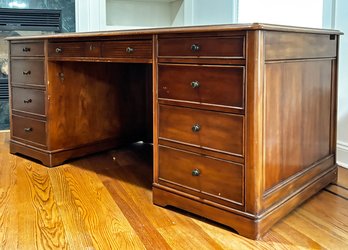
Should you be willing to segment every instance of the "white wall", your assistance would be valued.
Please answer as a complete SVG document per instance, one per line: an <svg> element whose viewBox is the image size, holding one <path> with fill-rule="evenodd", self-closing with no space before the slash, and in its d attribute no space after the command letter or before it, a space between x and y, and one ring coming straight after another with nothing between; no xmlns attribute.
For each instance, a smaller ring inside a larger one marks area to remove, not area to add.
<svg viewBox="0 0 348 250"><path fill-rule="evenodd" d="M323 0L239 0L238 23L251 23L258 22L275 24L290 25L295 26L318 27L322 27L322 20Z"/></svg>
<svg viewBox="0 0 348 250"><path fill-rule="evenodd" d="M237 10L236 5L238 1L230 0L193 0L193 12L192 14L193 20L192 24L196 25L217 24L223 24L236 22L237 18L236 17Z"/></svg>
<svg viewBox="0 0 348 250"><path fill-rule="evenodd" d="M75 0L76 22L76 31L80 32L89 31L96 31L122 29L142 28L149 27L178 26L235 23L237 20L238 0L146 0Z"/></svg>
<svg viewBox="0 0 348 250"><path fill-rule="evenodd" d="M76 28L76 32L98 31L100 30L100 0L75 0L75 12Z"/></svg>

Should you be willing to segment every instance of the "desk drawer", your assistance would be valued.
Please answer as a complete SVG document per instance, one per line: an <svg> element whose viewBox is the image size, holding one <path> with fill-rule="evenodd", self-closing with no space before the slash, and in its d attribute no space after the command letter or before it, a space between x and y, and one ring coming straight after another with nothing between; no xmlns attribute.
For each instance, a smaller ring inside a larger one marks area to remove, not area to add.
<svg viewBox="0 0 348 250"><path fill-rule="evenodd" d="M12 108L15 110L27 112L36 114L41 115L45 115L45 95L44 91L32 89L22 88L18 88L14 87L16 88L12 88Z"/></svg>
<svg viewBox="0 0 348 250"><path fill-rule="evenodd" d="M14 137L42 145L46 145L46 122L34 119L17 116L13 115L12 118L13 137Z"/></svg>
<svg viewBox="0 0 348 250"><path fill-rule="evenodd" d="M44 46L43 42L29 42L17 43L11 42L10 48L11 56L25 57L28 56L44 56Z"/></svg>
<svg viewBox="0 0 348 250"><path fill-rule="evenodd" d="M190 191L196 195L208 199L223 199L240 203L243 203L243 165L237 164L230 162L220 160L166 147L159 146L159 180L160 184L180 189L185 189Z"/></svg>
<svg viewBox="0 0 348 250"><path fill-rule="evenodd" d="M223 66L215 66L207 65L203 66L187 65L176 65L160 64L158 74L159 78L158 87L158 92L159 98L179 100L190 101L200 103L213 104L243 108L244 106L244 67L242 66L229 67Z"/></svg>
<svg viewBox="0 0 348 250"><path fill-rule="evenodd" d="M218 57L229 58L245 58L245 40L244 36L232 36L230 37L203 37L191 38L193 37L185 38L167 38L159 39L158 52L159 57L203 57L214 58Z"/></svg>
<svg viewBox="0 0 348 250"><path fill-rule="evenodd" d="M217 112L178 107L166 105L159 105L159 135L160 139L167 139L192 145L236 155L243 156L244 132L244 120L243 116Z"/></svg>
<svg viewBox="0 0 348 250"><path fill-rule="evenodd" d="M150 40L145 40L141 41L111 41L103 42L102 45L102 57L109 58L133 58L152 59L152 41Z"/></svg>
<svg viewBox="0 0 348 250"><path fill-rule="evenodd" d="M48 44L48 56L51 57L57 58L68 57L100 57L101 53L100 52L100 42L71 42L55 43L53 42Z"/></svg>
<svg viewBox="0 0 348 250"><path fill-rule="evenodd" d="M11 82L14 84L23 84L40 85L44 85L44 61L39 59L38 60L34 59L12 59L11 62Z"/></svg>

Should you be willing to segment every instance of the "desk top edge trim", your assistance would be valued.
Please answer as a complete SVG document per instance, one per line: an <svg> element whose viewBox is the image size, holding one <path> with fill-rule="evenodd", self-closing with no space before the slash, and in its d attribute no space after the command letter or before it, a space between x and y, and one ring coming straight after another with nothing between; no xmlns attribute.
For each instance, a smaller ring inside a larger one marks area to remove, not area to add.
<svg viewBox="0 0 348 250"><path fill-rule="evenodd" d="M138 35L152 35L156 34L179 33L188 33L211 32L250 30L260 30L283 31L288 31L301 33L328 34L342 35L343 33L338 30L329 29L311 28L291 26L257 23L253 23L251 24L238 24L216 25L192 26L169 27L155 28L140 29L124 30L93 32L62 33L58 34L44 35L27 36L13 37L7 37L6 40L17 40L40 39L63 39L68 38L97 37L120 36L131 35L129 36Z"/></svg>

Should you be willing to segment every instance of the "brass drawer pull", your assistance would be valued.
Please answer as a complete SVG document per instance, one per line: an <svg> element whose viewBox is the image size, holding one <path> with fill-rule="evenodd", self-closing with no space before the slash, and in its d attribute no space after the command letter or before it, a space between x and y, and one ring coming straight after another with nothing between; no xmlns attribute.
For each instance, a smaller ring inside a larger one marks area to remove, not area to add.
<svg viewBox="0 0 348 250"><path fill-rule="evenodd" d="M23 75L30 75L31 73L31 71L29 70L25 71L23 71Z"/></svg>
<svg viewBox="0 0 348 250"><path fill-rule="evenodd" d="M28 104L32 102L32 99L26 99L28 100L24 100L24 103Z"/></svg>
<svg viewBox="0 0 348 250"><path fill-rule="evenodd" d="M192 131L195 132L199 132L201 130L201 126L198 124L194 124L192 127Z"/></svg>
<svg viewBox="0 0 348 250"><path fill-rule="evenodd" d="M191 86L194 90L195 89L200 87L200 83L198 81L195 81L191 82Z"/></svg>
<svg viewBox="0 0 348 250"><path fill-rule="evenodd" d="M191 47L191 51L193 52L197 52L201 49L200 46L201 45L196 44L192 44Z"/></svg>
<svg viewBox="0 0 348 250"><path fill-rule="evenodd" d="M130 47L127 47L126 49L126 53L130 54L134 52L134 48Z"/></svg>
<svg viewBox="0 0 348 250"><path fill-rule="evenodd" d="M56 54L57 53L62 53L63 49L58 47L55 49Z"/></svg>
<svg viewBox="0 0 348 250"><path fill-rule="evenodd" d="M30 52L31 50L31 48L29 47L25 47L21 50L24 52Z"/></svg>
<svg viewBox="0 0 348 250"><path fill-rule="evenodd" d="M34 130L30 127L26 128L24 128L24 131L27 132L32 132Z"/></svg>
<svg viewBox="0 0 348 250"><path fill-rule="evenodd" d="M192 176L200 176L201 172L199 169L193 169L192 172Z"/></svg>

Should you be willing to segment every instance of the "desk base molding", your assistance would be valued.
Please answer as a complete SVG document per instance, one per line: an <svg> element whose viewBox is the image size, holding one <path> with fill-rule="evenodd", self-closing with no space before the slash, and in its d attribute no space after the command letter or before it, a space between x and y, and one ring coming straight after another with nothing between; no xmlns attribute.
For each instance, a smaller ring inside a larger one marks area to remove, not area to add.
<svg viewBox="0 0 348 250"><path fill-rule="evenodd" d="M172 206L182 209L212 220L227 226L231 228L239 234L245 237L253 239L259 239L277 222L316 193L331 183L336 182L337 178L337 166L334 166L332 170L319 178L304 189L295 195L290 197L280 205L269 209L269 211L264 211L262 215L256 216L254 218L243 215L235 213L207 204L202 201L198 201L194 199L174 193L162 188L158 185L153 185L153 203L161 207Z"/></svg>
<svg viewBox="0 0 348 250"><path fill-rule="evenodd" d="M66 161L72 159L81 157L86 155L111 149L129 143L118 139L112 138L114 139L110 139L91 144L85 145L75 148L64 150L56 151L40 150L14 141L10 141L10 153L14 154L18 154L28 156L39 161L44 165L50 167L58 166L62 164Z"/></svg>

